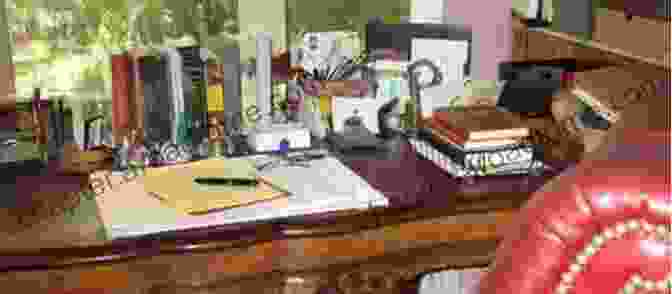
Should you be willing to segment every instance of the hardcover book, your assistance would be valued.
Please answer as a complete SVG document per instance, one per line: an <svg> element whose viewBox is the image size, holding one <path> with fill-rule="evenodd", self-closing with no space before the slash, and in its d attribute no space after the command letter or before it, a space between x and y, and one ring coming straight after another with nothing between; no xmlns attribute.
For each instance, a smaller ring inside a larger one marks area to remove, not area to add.
<svg viewBox="0 0 672 294"><path fill-rule="evenodd" d="M435 121L430 119L425 121L425 125L432 134L432 138L442 144L449 144L462 151L471 151L486 150L503 146L518 144L522 140L515 138L510 138L474 141L461 141L460 137L450 130L439 127Z"/></svg>
<svg viewBox="0 0 672 294"><path fill-rule="evenodd" d="M172 96L167 67L167 61L163 58L159 56L145 56L140 61L140 75L143 83L144 113L144 137L146 143L159 143L172 142L174 138L173 128L174 108Z"/></svg>
<svg viewBox="0 0 672 294"><path fill-rule="evenodd" d="M436 131L428 129L428 132L421 135L433 148L456 163L467 169L481 169L485 166L492 168L499 168L512 165L528 164L532 162L534 155L534 151L533 146L519 142L474 150L467 150L459 148L457 145L445 143L436 136Z"/></svg>
<svg viewBox="0 0 672 294"><path fill-rule="evenodd" d="M132 129L137 130L138 134L142 137L144 136L144 86L141 78L140 77L140 58L144 55L144 51L140 49L130 49L128 52L130 63L129 74L130 72L129 85L130 90L129 95L129 124Z"/></svg>
<svg viewBox="0 0 672 294"><path fill-rule="evenodd" d="M131 89L130 87L131 67L130 61L127 55L113 55L111 58L112 80L112 127L114 142L119 143L123 141L123 137L128 135L128 130L130 126L129 121L129 97Z"/></svg>
<svg viewBox="0 0 672 294"><path fill-rule="evenodd" d="M184 97L185 105L188 109L187 114L190 121L189 135L194 145L201 143L207 136L207 127L208 97L207 80L208 74L206 64L202 59L200 55L201 47L188 47L176 48L182 57L183 66L182 67L183 73Z"/></svg>
<svg viewBox="0 0 672 294"><path fill-rule="evenodd" d="M454 134L458 144L463 144L468 141L477 141L497 139L502 139L521 138L529 136L530 130L521 118L514 113L503 111L491 106L476 106L474 107L462 107L433 113L432 117L440 129Z"/></svg>

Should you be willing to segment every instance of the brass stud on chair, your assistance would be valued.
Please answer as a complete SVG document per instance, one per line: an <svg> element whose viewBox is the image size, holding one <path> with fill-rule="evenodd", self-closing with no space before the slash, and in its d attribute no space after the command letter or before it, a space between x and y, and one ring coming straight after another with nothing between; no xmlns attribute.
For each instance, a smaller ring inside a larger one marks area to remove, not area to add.
<svg viewBox="0 0 672 294"><path fill-rule="evenodd" d="M555 293L568 293L572 290L576 275L582 271L592 256L600 250L607 240L618 238L629 232L642 232L651 234L655 237L665 240L672 240L672 227L665 225L653 225L643 219L636 220L632 219L606 228L600 233L593 237L590 243L576 256L575 261L569 267L568 271L561 274L561 280L555 290ZM646 280L639 275L633 275L624 286L619 293L628 294L634 293L637 289L643 289L648 291L657 290L663 290L667 289L672 290L672 273L670 273L666 279L658 281Z"/></svg>

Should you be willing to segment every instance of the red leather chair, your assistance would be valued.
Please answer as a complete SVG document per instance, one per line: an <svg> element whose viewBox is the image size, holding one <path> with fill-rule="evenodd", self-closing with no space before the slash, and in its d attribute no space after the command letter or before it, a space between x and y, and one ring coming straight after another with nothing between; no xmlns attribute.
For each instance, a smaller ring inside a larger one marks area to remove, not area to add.
<svg viewBox="0 0 672 294"><path fill-rule="evenodd" d="M520 216L501 243L489 272L482 280L480 286L480 294L605 293L672 293L672 203L670 191L670 158L669 97L657 97L668 103L638 106L639 110L627 111L621 121L609 131L605 143L573 169L564 173L536 193L521 211Z"/></svg>

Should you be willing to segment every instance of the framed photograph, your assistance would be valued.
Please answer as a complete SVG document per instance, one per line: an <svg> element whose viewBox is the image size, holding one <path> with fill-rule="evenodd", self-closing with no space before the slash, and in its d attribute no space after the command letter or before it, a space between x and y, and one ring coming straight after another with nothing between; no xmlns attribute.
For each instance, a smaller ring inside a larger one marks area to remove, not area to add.
<svg viewBox="0 0 672 294"><path fill-rule="evenodd" d="M332 123L334 132L343 132L346 128L364 125L369 131L375 134L379 133L378 121L379 109L389 100L383 99L347 97L333 97L332 102Z"/></svg>

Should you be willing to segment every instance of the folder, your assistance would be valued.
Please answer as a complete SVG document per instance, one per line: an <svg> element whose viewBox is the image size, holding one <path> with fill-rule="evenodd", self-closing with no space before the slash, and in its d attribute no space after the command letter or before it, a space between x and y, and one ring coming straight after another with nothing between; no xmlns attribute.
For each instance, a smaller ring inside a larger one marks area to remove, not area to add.
<svg viewBox="0 0 672 294"><path fill-rule="evenodd" d="M191 214L202 214L218 210L253 204L257 202L290 196L286 189L280 184L273 183L271 179L257 175L256 170L251 161L244 159L210 159L182 165L148 170L141 180L147 192L158 198L164 203L175 208L182 213ZM195 178L214 178L212 177L229 178L258 179L258 186L231 186L227 185L215 186L202 185L195 182Z"/></svg>

